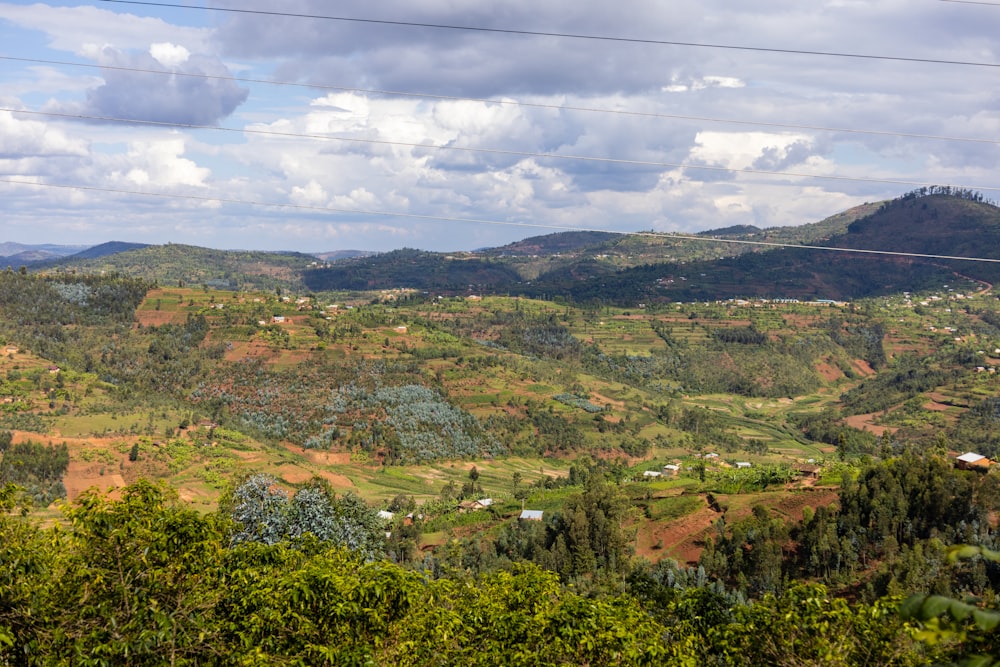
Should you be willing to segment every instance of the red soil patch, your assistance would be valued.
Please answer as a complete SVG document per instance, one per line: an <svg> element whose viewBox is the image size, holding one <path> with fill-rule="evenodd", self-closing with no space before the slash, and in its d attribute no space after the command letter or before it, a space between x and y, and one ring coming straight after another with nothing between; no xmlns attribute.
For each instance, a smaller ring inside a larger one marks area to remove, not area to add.
<svg viewBox="0 0 1000 667"><path fill-rule="evenodd" d="M838 500L839 496L837 490L826 487L807 487L801 491L793 492L781 498L772 508L789 519L798 522L802 520L805 507L813 508L832 505Z"/></svg>
<svg viewBox="0 0 1000 667"><path fill-rule="evenodd" d="M683 564L696 564L703 550L705 539L713 533L716 521L724 515L713 510L707 506L669 523L648 523L636 536L636 554L656 563L663 558L672 558ZM837 490L828 487L795 489L772 499L762 500L761 504L790 521L802 521L804 507L829 506L838 500ZM749 505L738 509L728 511L725 515L728 522L737 521L749 515L752 511ZM722 506L728 505L727 496L716 496Z"/></svg>
<svg viewBox="0 0 1000 667"><path fill-rule="evenodd" d="M226 352L224 357L226 361L237 362L247 358L261 359L265 363L271 365L296 365L310 359L310 350L292 350L276 349L263 342L257 341L236 341L230 343L230 347Z"/></svg>
<svg viewBox="0 0 1000 667"><path fill-rule="evenodd" d="M899 430L899 426L880 426L874 422L881 413L877 412L869 412L868 414L860 415L854 415L844 418L844 423L852 428L856 428L860 431L867 431L876 435L884 435L887 433L894 433Z"/></svg>
<svg viewBox="0 0 1000 667"><path fill-rule="evenodd" d="M334 452L318 450L303 450L287 442L285 448L302 456L312 463L323 465L348 465L351 461L351 454L348 452Z"/></svg>
<svg viewBox="0 0 1000 667"><path fill-rule="evenodd" d="M793 330L800 330L810 328L823 319L820 315L806 315L789 313L782 315L784 323Z"/></svg>
<svg viewBox="0 0 1000 667"><path fill-rule="evenodd" d="M820 362L816 367L817 371L824 380L829 382L838 380L844 377L844 376L840 369L826 362Z"/></svg>
<svg viewBox="0 0 1000 667"><path fill-rule="evenodd" d="M283 466L280 472L280 478L290 484L300 484L313 478L316 474L311 471L297 466Z"/></svg>
<svg viewBox="0 0 1000 667"><path fill-rule="evenodd" d="M615 400L600 394L596 393L592 395L591 400L596 404L605 405L609 405L619 409L625 409L625 401Z"/></svg>
<svg viewBox="0 0 1000 667"><path fill-rule="evenodd" d="M884 344L887 354L891 358L907 353L914 353L920 356L925 356L930 353L930 346L925 343L921 343L897 338L890 335L886 337Z"/></svg>
<svg viewBox="0 0 1000 667"><path fill-rule="evenodd" d="M102 492L112 492L125 487L126 483L121 474L100 474L101 468L106 468L106 464L77 461L70 461L67 471L63 478L63 482L67 492L67 499L72 502L89 489L94 488Z"/></svg>
<svg viewBox="0 0 1000 667"><path fill-rule="evenodd" d="M353 489L356 487L351 480L345 476L328 471L317 471L317 475L328 481L336 490Z"/></svg>
<svg viewBox="0 0 1000 667"><path fill-rule="evenodd" d="M672 558L681 563L696 563L703 548L703 541L721 514L710 509L707 506L669 523L647 523L647 529L639 532L636 541L636 554L655 562L665 558ZM660 548L653 547L660 544Z"/></svg>
<svg viewBox="0 0 1000 667"><path fill-rule="evenodd" d="M262 357L271 353L271 348L265 344L252 341L250 342L240 341L230 343L230 347L227 351L224 357L225 361L234 362L239 361L249 357L254 358Z"/></svg>
<svg viewBox="0 0 1000 667"><path fill-rule="evenodd" d="M137 310L135 314L138 324L144 327L153 326L159 326L171 323L184 323L186 319L185 313L176 311L172 312L167 311L147 310Z"/></svg>
<svg viewBox="0 0 1000 667"><path fill-rule="evenodd" d="M296 466L284 468L281 474L281 478L292 485L307 481L315 476L325 479L337 490L354 489L355 485L347 476L327 470L318 470L312 471ZM286 442L283 447L287 450L301 456L311 463L319 465L344 465L350 463L350 452L331 452L316 450L305 450L295 445Z"/></svg>
<svg viewBox="0 0 1000 667"><path fill-rule="evenodd" d="M844 421L850 427L865 431L868 431L878 436L884 435L886 432L895 433L899 427L891 427L876 425L874 421L880 413L868 413L866 414L856 415L845 418Z"/></svg>

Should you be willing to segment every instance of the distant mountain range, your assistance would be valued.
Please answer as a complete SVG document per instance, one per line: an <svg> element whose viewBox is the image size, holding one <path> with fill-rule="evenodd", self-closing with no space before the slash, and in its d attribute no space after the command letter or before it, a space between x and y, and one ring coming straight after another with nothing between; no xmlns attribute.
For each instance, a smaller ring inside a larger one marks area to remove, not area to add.
<svg viewBox="0 0 1000 667"><path fill-rule="evenodd" d="M377 254L364 251L336 251L312 255L290 252L226 251L177 244L149 245L112 242L70 253L67 246L24 246L0 243L0 251L16 251L7 262L28 252L63 254L28 263L32 270L117 271L168 284L197 284L228 289L281 289L312 292L408 288L441 294L493 293L626 304L753 297L850 299L940 286L960 276L990 283L1000 280L1000 262L964 261L960 257L1000 259L1000 208L973 192L946 188L924 188L894 200L855 207L817 223L763 230L752 226L734 226L691 235L619 234L573 231L533 237L501 247L471 252L440 253L406 249Z"/></svg>
<svg viewBox="0 0 1000 667"><path fill-rule="evenodd" d="M0 260L5 260L8 266L16 267L50 259L71 255L86 249L88 246L79 246L48 244L39 244L35 245L12 242L1 242L0 247Z"/></svg>

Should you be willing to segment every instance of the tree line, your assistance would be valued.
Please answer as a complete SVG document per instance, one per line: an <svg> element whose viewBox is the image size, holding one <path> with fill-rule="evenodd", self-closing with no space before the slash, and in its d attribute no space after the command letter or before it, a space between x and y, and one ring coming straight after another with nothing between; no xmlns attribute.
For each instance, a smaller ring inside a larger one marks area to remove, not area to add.
<svg viewBox="0 0 1000 667"><path fill-rule="evenodd" d="M206 515L184 508L163 488L141 481L125 489L119 501L89 494L67 509L64 528L42 528L13 514L0 514L0 663L26 665L72 664L87 665L251 665L294 664L327 665L670 665L727 664L917 665L960 656L961 647L950 643L926 646L912 638L916 626L898 615L899 597L854 604L834 597L820 585L796 585L747 603L679 569L642 567L623 575L625 590L583 593L561 583L558 574L524 562L487 573L440 576L373 558L309 531L272 540L233 540L245 524L224 513ZM0 508L16 510L15 488L0 487ZM585 538L568 525L565 540ZM589 536L596 555L602 547ZM239 498L228 508L239 513Z"/></svg>

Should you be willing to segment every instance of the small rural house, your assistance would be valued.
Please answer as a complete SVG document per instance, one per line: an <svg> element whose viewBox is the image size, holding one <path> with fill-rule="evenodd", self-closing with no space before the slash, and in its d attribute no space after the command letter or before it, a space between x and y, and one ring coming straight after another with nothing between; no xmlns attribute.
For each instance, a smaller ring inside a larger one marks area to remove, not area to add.
<svg viewBox="0 0 1000 667"><path fill-rule="evenodd" d="M529 510L525 509L527 510L522 510L519 516L519 520L523 520L542 521L543 517L543 510Z"/></svg>
<svg viewBox="0 0 1000 667"><path fill-rule="evenodd" d="M992 461L983 455L972 452L968 452L956 457L956 467L965 470L987 470L992 463Z"/></svg>
<svg viewBox="0 0 1000 667"><path fill-rule="evenodd" d="M808 464L800 464L795 467L794 470L799 476L809 479L818 479L821 469L818 465L806 463Z"/></svg>
<svg viewBox="0 0 1000 667"><path fill-rule="evenodd" d="M490 498L484 498L477 500L468 500L462 501L459 505L459 511L461 512L482 510L492 505L494 500Z"/></svg>
<svg viewBox="0 0 1000 667"><path fill-rule="evenodd" d="M647 470L642 473L645 478L657 478L662 476L661 471Z"/></svg>

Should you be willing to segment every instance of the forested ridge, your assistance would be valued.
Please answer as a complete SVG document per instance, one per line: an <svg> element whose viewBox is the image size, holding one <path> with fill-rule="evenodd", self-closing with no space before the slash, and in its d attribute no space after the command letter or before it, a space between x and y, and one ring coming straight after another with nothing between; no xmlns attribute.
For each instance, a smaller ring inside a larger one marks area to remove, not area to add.
<svg viewBox="0 0 1000 667"><path fill-rule="evenodd" d="M893 200L861 205L819 222L764 230L748 227L701 232L701 240L657 234L616 235L570 232L531 238L508 246L465 252L443 253L403 249L328 262L303 254L219 250L174 244L144 247L96 257L71 257L33 265L32 269L92 273L103 271L139 276L162 285L205 285L227 289L344 290L414 289L453 294L518 294L535 298L567 298L581 305L596 301L633 305L644 303L754 297L855 299L929 288L963 271L979 280L995 282L998 276L992 264L948 261L947 257L998 257L998 207L977 192L944 186L920 188ZM816 263L817 251L800 249L797 245L864 248L907 253L943 255L944 259L908 257L875 257L842 252L822 253L823 260ZM766 249L757 243L787 246Z"/></svg>

